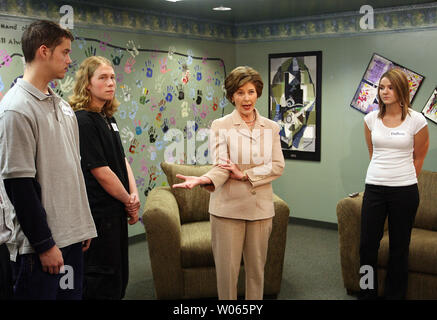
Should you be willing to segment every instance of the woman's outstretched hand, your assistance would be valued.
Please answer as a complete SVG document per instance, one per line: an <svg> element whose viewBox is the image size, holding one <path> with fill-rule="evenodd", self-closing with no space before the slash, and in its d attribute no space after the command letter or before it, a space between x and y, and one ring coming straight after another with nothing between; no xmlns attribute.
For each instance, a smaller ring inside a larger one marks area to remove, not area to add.
<svg viewBox="0 0 437 320"><path fill-rule="evenodd" d="M177 184L173 184L172 188L180 188L191 189L198 185L205 184L211 184L212 182L209 178L205 177L187 176L182 175L177 173L176 177L185 181Z"/></svg>

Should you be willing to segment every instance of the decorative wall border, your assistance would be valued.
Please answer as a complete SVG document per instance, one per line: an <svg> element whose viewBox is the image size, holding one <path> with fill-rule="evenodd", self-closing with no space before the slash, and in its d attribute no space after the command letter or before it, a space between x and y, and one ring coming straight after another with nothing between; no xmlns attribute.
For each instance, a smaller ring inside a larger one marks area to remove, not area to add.
<svg viewBox="0 0 437 320"><path fill-rule="evenodd" d="M414 5L374 10L374 29L360 29L360 23L361 15L358 7L356 12L351 12L283 20L248 23L232 24L153 12L110 7L103 7L84 1L69 1L45 0L41 1L21 0L0 0L0 14L35 19L41 18L57 20L62 16L59 12L60 5L69 4L74 8L74 22L78 27L118 29L141 33L172 36L180 36L187 38L229 42L238 43L264 41L293 40L326 37L339 37L378 33L412 31L431 29L437 29L437 2L423 5Z"/></svg>

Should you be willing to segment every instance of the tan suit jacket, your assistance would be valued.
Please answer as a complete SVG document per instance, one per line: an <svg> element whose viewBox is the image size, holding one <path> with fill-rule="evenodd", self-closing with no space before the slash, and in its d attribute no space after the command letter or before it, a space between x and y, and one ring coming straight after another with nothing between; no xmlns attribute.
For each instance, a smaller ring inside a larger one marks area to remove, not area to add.
<svg viewBox="0 0 437 320"><path fill-rule="evenodd" d="M210 214L221 217L248 220L257 220L270 218L274 216L272 181L281 175L285 164L280 142L279 126L273 121L261 116L256 109L256 123L251 131L235 109L231 114L214 121L211 126L210 139L210 154L214 167L203 176L210 178L213 184L205 186L206 190L211 191L209 209ZM229 171L216 166L222 159L229 159L238 166L240 170L248 176L248 181L231 180Z"/></svg>

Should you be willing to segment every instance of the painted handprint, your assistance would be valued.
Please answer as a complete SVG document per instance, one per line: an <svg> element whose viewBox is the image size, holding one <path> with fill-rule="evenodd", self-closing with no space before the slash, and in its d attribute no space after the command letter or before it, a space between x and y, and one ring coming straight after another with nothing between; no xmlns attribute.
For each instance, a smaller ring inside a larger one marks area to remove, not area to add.
<svg viewBox="0 0 437 320"><path fill-rule="evenodd" d="M162 88L165 78L164 80L163 76L159 76L156 81L155 84L155 90L157 93L161 93L162 92Z"/></svg>
<svg viewBox="0 0 437 320"><path fill-rule="evenodd" d="M195 117L198 116L199 112L199 109L195 106L197 105L193 103L191 106L191 108L193 112L193 114Z"/></svg>
<svg viewBox="0 0 437 320"><path fill-rule="evenodd" d="M193 51L190 49L188 49L187 52L187 65L191 65L193 60L192 55L193 57Z"/></svg>
<svg viewBox="0 0 437 320"><path fill-rule="evenodd" d="M202 104L202 112L200 113L200 117L203 119L205 119L209 112L208 111L208 107L209 109L208 105L204 104Z"/></svg>
<svg viewBox="0 0 437 320"><path fill-rule="evenodd" d="M151 143L155 143L157 137L155 128L152 126L151 126L148 131L149 137L150 144Z"/></svg>
<svg viewBox="0 0 437 320"><path fill-rule="evenodd" d="M12 60L12 58L8 55L6 50L0 50L0 68L5 67L9 67Z"/></svg>
<svg viewBox="0 0 437 320"><path fill-rule="evenodd" d="M125 73L129 74L133 71L135 71L136 70L132 68L136 61L135 61L133 57L129 57L126 62L124 69Z"/></svg>
<svg viewBox="0 0 437 320"><path fill-rule="evenodd" d="M86 44L86 40L84 38L76 37L75 38L76 41L74 42L77 43L79 48L79 49L83 49L83 48Z"/></svg>
<svg viewBox="0 0 437 320"><path fill-rule="evenodd" d="M92 46L90 46L85 50L85 54L87 58L93 56L97 55L96 54L96 48L91 45Z"/></svg>
<svg viewBox="0 0 437 320"><path fill-rule="evenodd" d="M140 176L137 176L135 179L136 184L138 188L138 189L142 191L145 185L145 178Z"/></svg>
<svg viewBox="0 0 437 320"><path fill-rule="evenodd" d="M142 92L142 95L141 95L139 100L142 105L143 103L143 105L151 101L150 100L148 97L149 91L147 88L144 88Z"/></svg>
<svg viewBox="0 0 437 320"><path fill-rule="evenodd" d="M111 52L111 56L112 62L113 63L115 67L116 66L120 65L122 59L124 55L122 51L120 49L116 49L113 55Z"/></svg>
<svg viewBox="0 0 437 320"><path fill-rule="evenodd" d="M120 136L122 140L123 144L130 143L134 137L134 133L127 127L126 127L122 129L120 133Z"/></svg>
<svg viewBox="0 0 437 320"><path fill-rule="evenodd" d="M190 76L190 72L188 69L185 73L185 74L182 79L182 81L185 85L186 84L189 82Z"/></svg>
<svg viewBox="0 0 437 320"><path fill-rule="evenodd" d="M183 100L184 98L184 93L182 84L181 84L176 87L176 88L179 93L178 98L179 100Z"/></svg>
<svg viewBox="0 0 437 320"><path fill-rule="evenodd" d="M170 69L168 69L167 64L167 59L165 56L163 59L159 59L160 71L163 75L164 74L168 72L172 70Z"/></svg>
<svg viewBox="0 0 437 320"><path fill-rule="evenodd" d="M158 127L159 126L161 126L162 122L162 113L158 113L155 119L154 125Z"/></svg>
<svg viewBox="0 0 437 320"><path fill-rule="evenodd" d="M205 98L209 101L212 101L214 93L214 89L210 86L208 86L206 90L207 90L207 93Z"/></svg>
<svg viewBox="0 0 437 320"><path fill-rule="evenodd" d="M134 125L135 129L135 133L138 135L141 135L142 131L141 122L141 120L133 120Z"/></svg>
<svg viewBox="0 0 437 320"><path fill-rule="evenodd" d="M156 186L156 181L155 183L156 177L153 179L151 176L149 179L149 183L147 188L144 192L145 197L147 197L150 191Z"/></svg>
<svg viewBox="0 0 437 320"><path fill-rule="evenodd" d="M165 99L161 99L158 105L159 109L160 113L161 112L165 111L166 107L166 101Z"/></svg>
<svg viewBox="0 0 437 320"><path fill-rule="evenodd" d="M139 107L137 102L136 101L132 101L132 107L129 112L129 118L133 120L133 118L134 120Z"/></svg>
<svg viewBox="0 0 437 320"><path fill-rule="evenodd" d="M131 88L128 87L128 85L121 85L120 88L122 89L123 97L124 101L126 102L130 101L131 97Z"/></svg>
<svg viewBox="0 0 437 320"><path fill-rule="evenodd" d="M74 81L73 77L69 76L67 76L63 82L60 82L59 86L61 91L65 93L71 91L73 89L74 85Z"/></svg>
<svg viewBox="0 0 437 320"><path fill-rule="evenodd" d="M146 77L149 78L153 77L153 71L154 65L151 60L149 60L145 62L146 70Z"/></svg>
<svg viewBox="0 0 437 320"><path fill-rule="evenodd" d="M197 95L196 104L197 104L199 105L202 101L202 90L198 89L200 90L197 90Z"/></svg>
<svg viewBox="0 0 437 320"><path fill-rule="evenodd" d="M99 46L102 51L106 51L107 47L107 43L111 41L112 40L109 34L105 32L103 35L104 40L108 40L106 41L101 41L99 45Z"/></svg>
<svg viewBox="0 0 437 320"><path fill-rule="evenodd" d="M127 46L126 51L134 58L139 55L139 52L136 46L135 45L134 41L130 40L129 40L126 45ZM138 48L140 47L139 45ZM133 48L130 48L131 47Z"/></svg>
<svg viewBox="0 0 437 320"><path fill-rule="evenodd" d="M143 158L142 157L141 162L140 170L143 175L143 176L147 176L148 174L148 169L146 160Z"/></svg>
<svg viewBox="0 0 437 320"><path fill-rule="evenodd" d="M156 148L154 145L150 145L147 150L149 152L150 156L150 160L154 161L156 158L157 157Z"/></svg>
<svg viewBox="0 0 437 320"><path fill-rule="evenodd" d="M139 143L139 141L138 140L134 138L131 142L131 144L129 148L129 152L133 154L137 153L136 152L136 148L138 147Z"/></svg>
<svg viewBox="0 0 437 320"><path fill-rule="evenodd" d="M173 99L173 94L175 93L174 88L173 86L167 86L167 93L165 97L165 100L170 103Z"/></svg>
<svg viewBox="0 0 437 320"><path fill-rule="evenodd" d="M224 97L220 100L219 107L223 109L228 103L228 99L227 101L226 97Z"/></svg>
<svg viewBox="0 0 437 320"><path fill-rule="evenodd" d="M173 57L175 50L176 50L174 46L170 46L169 49L168 53L168 57L171 61L173 58Z"/></svg>
<svg viewBox="0 0 437 320"><path fill-rule="evenodd" d="M188 102L184 101L181 106L181 115L183 118L188 117Z"/></svg>
<svg viewBox="0 0 437 320"><path fill-rule="evenodd" d="M161 128L164 134L169 130L168 123L168 119L164 119L163 124L162 122Z"/></svg>
<svg viewBox="0 0 437 320"><path fill-rule="evenodd" d="M214 112L215 111L217 110L219 101L217 97L214 97L213 100L213 104L212 108Z"/></svg>

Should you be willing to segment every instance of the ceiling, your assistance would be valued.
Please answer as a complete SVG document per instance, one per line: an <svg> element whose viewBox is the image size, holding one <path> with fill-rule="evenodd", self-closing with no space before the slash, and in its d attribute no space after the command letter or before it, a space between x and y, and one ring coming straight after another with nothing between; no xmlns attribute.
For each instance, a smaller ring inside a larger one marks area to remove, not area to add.
<svg viewBox="0 0 437 320"><path fill-rule="evenodd" d="M183 0L179 2L169 2L165 0L99 0L81 1L76 1L99 6L109 6L115 8L126 9L126 8L163 14L167 14L205 20L234 24L260 22L311 16L347 12L359 12L361 5L370 5L375 9L431 3L437 3L427 0L423 1L419 0ZM232 11L221 12L212 10L212 8L222 6L231 7Z"/></svg>

